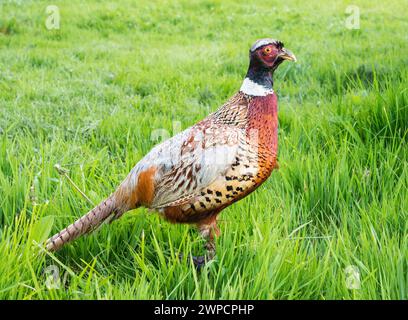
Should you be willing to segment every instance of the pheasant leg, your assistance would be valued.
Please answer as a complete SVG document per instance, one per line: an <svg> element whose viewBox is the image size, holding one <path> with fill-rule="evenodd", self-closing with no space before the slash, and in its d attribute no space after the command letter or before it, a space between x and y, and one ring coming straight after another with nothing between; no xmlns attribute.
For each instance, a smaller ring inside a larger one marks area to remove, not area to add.
<svg viewBox="0 0 408 320"><path fill-rule="evenodd" d="M199 231L201 235L206 241L204 246L206 251L205 255L201 256L192 256L193 262L199 271L205 264L207 262L215 258L216 249L215 236L220 236L220 231L216 223L216 218L209 224L202 224L198 226Z"/></svg>

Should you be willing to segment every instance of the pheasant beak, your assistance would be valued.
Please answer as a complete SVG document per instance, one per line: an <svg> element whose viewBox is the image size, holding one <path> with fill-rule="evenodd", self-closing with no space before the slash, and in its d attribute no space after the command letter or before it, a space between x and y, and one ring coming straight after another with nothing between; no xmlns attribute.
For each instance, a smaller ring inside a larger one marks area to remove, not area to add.
<svg viewBox="0 0 408 320"><path fill-rule="evenodd" d="M281 50L281 54L280 52L279 57L285 60L293 61L296 62L297 60L295 56L290 50L283 48Z"/></svg>

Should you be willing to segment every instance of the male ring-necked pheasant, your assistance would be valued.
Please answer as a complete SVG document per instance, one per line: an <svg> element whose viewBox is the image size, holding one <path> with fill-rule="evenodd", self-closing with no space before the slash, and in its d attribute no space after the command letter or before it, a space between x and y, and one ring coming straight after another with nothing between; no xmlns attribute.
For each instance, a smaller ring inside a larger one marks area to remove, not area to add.
<svg viewBox="0 0 408 320"><path fill-rule="evenodd" d="M246 196L262 184L277 166L278 132L278 113L277 97L273 90L273 73L284 60L296 61L295 55L283 47L283 42L267 38L256 41L250 49L250 62L247 74L239 91L217 111L198 123L155 147L143 158L139 161L115 192L84 216L48 240L46 246L48 250L56 250L80 236L93 230L106 220L116 219L129 210L142 206L158 211L168 220L175 223L189 223L197 226L202 236L206 238L207 256L193 258L195 264L200 265L215 255L215 244L214 235L219 235L219 230L216 224L217 217L221 210Z"/></svg>

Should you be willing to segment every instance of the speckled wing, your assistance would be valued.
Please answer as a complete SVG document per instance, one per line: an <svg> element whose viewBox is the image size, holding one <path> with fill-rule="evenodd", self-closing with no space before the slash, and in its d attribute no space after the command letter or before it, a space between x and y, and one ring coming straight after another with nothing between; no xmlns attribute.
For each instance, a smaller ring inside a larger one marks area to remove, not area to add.
<svg viewBox="0 0 408 320"><path fill-rule="evenodd" d="M154 165L157 169L155 177L155 194L150 207L155 209L182 204L187 202L199 195L201 190L206 187L225 174L234 162L239 148L239 142L245 134L245 123L247 111L247 100L243 94L239 93L234 96L216 112L194 126L182 132L153 149L146 157L143 162L147 165Z"/></svg>
<svg viewBox="0 0 408 320"><path fill-rule="evenodd" d="M177 163L170 168L162 166L156 176L156 180L155 195L151 207L156 209L169 206L180 205L199 195L201 190L209 185L219 177L224 175L235 161L238 149L238 137L244 134L242 129L224 125L214 125L211 120L203 122L189 130L189 137L184 141L179 149L175 148Z"/></svg>

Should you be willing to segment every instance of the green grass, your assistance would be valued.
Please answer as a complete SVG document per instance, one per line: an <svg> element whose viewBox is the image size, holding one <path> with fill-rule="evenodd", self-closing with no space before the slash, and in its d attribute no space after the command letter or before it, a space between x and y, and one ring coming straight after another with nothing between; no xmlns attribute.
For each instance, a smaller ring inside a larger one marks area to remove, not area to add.
<svg viewBox="0 0 408 320"><path fill-rule="evenodd" d="M354 1L361 11L361 30L345 29L347 1L323 4L319 1L241 1L188 1L178 2L124 1L114 4L107 1L54 1L61 13L61 30L47 30L45 26L47 1L1 0L0 5L0 298L7 299L293 299L408 299L408 72L407 23L405 1ZM280 104L279 159L280 167L262 187L250 196L222 212L220 224L222 235L217 241L217 259L198 274L188 260L178 261L177 252L200 254L202 242L191 226L172 225L142 209L128 213L121 219L90 236L82 238L52 256L44 253L37 244L92 208L53 167L58 163L69 170L69 176L96 203L110 194L142 156L157 142L152 137L156 129L165 129L173 135L172 122L179 121L183 130L216 109L238 89L246 71L249 47L255 39L267 36L278 38L297 55L298 63L281 65L274 78ZM360 274L360 289L348 289L347 266L355 266ZM62 284L59 289L49 289L51 267L59 269Z"/></svg>

